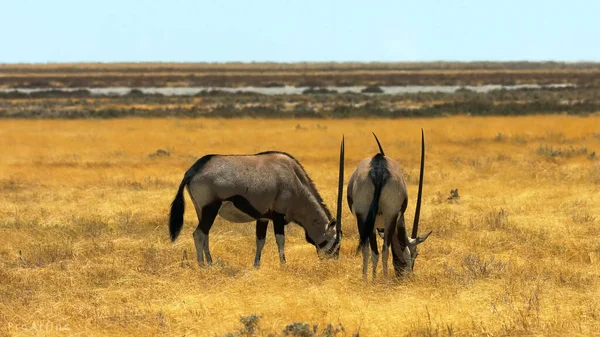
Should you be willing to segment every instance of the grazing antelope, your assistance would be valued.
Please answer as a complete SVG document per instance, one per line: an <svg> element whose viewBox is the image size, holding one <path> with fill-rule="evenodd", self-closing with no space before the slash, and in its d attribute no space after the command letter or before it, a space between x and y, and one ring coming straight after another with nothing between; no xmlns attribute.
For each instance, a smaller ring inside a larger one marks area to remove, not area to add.
<svg viewBox="0 0 600 337"><path fill-rule="evenodd" d="M425 241L431 232L422 237L417 237L422 192L424 161L424 137L422 129L422 145L419 188L412 234L409 239L406 231L404 214L407 208L408 202L407 188L403 177L400 165L392 159L386 157L379 141L374 133L380 152L372 157L361 160L350 178L347 189L347 202L353 214L356 218L360 237L359 245L357 251L362 249L363 257L363 278L367 278L368 257L367 242L369 240L372 254L373 272L373 278L375 278L379 255L375 230L383 237L382 260L384 277L387 276L387 266L390 245L392 250L393 264L396 276L400 276L406 271L413 271L414 262L418 254L417 245Z"/></svg>
<svg viewBox="0 0 600 337"><path fill-rule="evenodd" d="M241 223L256 221L256 252L254 266L259 267L269 219L273 224L281 263L285 263L284 244L284 226L290 222L295 222L304 228L306 241L316 246L319 256L338 257L341 238L341 221L343 182L344 139L341 140L337 210L337 218L333 218L311 179L300 163L288 153L276 151L270 151L249 155L207 155L201 158L187 170L171 205L169 227L171 240L175 241L182 229L185 207L183 192L186 185L195 208L199 223L193 234L199 266L204 266L204 256L208 264L213 263L209 249L209 232L217 215L230 222Z"/></svg>

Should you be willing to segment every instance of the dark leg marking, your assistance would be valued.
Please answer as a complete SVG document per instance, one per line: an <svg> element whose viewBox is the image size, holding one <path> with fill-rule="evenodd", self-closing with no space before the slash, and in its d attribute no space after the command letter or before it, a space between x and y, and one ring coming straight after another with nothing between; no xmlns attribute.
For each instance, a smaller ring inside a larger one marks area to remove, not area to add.
<svg viewBox="0 0 600 337"><path fill-rule="evenodd" d="M268 220L258 220L256 223L256 252L254 264L255 268L260 266L260 261L262 252L265 242L266 235L268 224Z"/></svg>
<svg viewBox="0 0 600 337"><path fill-rule="evenodd" d="M279 254L280 263L285 265L286 261L284 250L285 240L285 220L284 215L277 213L273 213L273 217L274 231Z"/></svg>
<svg viewBox="0 0 600 337"><path fill-rule="evenodd" d="M398 215L395 215L391 221L384 224L385 227L383 239L382 256L382 262L383 276L387 278L388 274L388 269L389 251L392 246L392 241L396 229L395 224L395 219L397 219Z"/></svg>
<svg viewBox="0 0 600 337"><path fill-rule="evenodd" d="M205 256L207 264L212 264L212 260L209 249L209 232L213 224L216 217L221 206L221 201L217 201L203 207L202 212L201 218L198 226L193 234L196 248L198 261L199 265L204 266L203 251Z"/></svg>
<svg viewBox="0 0 600 337"><path fill-rule="evenodd" d="M366 281L367 278L368 258L368 249L367 245L361 246L360 247L360 242L359 245L359 250L362 250L363 260L363 277ZM356 215L357 221L357 225L359 233L363 230L365 220L362 215L357 213ZM357 252L358 253L358 249Z"/></svg>
<svg viewBox="0 0 600 337"><path fill-rule="evenodd" d="M371 255L373 266L372 275L373 273L373 279L377 278L376 277L376 272L379 259L379 253L377 245L377 237L375 231L370 235L370 241Z"/></svg>
<svg viewBox="0 0 600 337"><path fill-rule="evenodd" d="M370 246L373 253L377 255L379 253L378 249L377 244L376 234L373 232L370 237Z"/></svg>

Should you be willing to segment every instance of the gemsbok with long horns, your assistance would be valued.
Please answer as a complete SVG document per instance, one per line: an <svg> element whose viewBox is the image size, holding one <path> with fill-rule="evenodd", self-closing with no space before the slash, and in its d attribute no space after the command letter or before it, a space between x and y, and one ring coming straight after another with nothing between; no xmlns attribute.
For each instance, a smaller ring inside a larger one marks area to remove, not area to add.
<svg viewBox="0 0 600 337"><path fill-rule="evenodd" d="M422 134L422 144L419 187L413 227L411 238L407 235L404 216L408 203L408 197L407 190L400 165L394 160L386 157L377 136L373 133L379 147L380 152L374 156L361 160L350 178L347 189L347 202L353 214L356 218L360 237L358 250L362 249L363 257L363 278L367 279L368 257L367 241L369 241L372 254L373 272L373 278L375 278L379 255L375 230L383 237L382 256L383 271L384 277L387 276L387 266L390 245L392 250L393 264L396 276L401 276L405 272L412 272L417 254L417 246L426 240L431 232L421 237L417 236L423 184L424 156L425 150L423 129Z"/></svg>
<svg viewBox="0 0 600 337"><path fill-rule="evenodd" d="M209 232L217 215L230 222L241 223L256 221L256 252L254 266L259 267L269 219L273 224L281 263L285 263L284 244L284 226L290 222L298 223L305 231L305 239L315 246L320 257L338 257L342 232L341 227L344 157L344 140L342 139L340 152L337 217L333 218L311 179L300 163L288 153L276 151L270 151L249 155L207 155L201 158L187 170L171 205L169 227L171 240L175 241L183 226L185 206L183 193L186 186L194 205L199 223L193 234L199 266L204 266L204 256L208 264L213 264L209 248Z"/></svg>

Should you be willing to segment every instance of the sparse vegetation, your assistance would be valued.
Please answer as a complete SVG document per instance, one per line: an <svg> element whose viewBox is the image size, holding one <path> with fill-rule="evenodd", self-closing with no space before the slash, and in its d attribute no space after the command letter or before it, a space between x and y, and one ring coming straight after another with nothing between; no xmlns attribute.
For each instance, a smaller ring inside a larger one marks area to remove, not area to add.
<svg viewBox="0 0 600 337"><path fill-rule="evenodd" d="M376 94L385 92L377 85L370 85L361 90L362 93L374 93Z"/></svg>
<svg viewBox="0 0 600 337"><path fill-rule="evenodd" d="M264 336L281 337L285 336L296 337L328 337L347 336L345 329L340 323L336 326L328 323L324 328L320 328L318 324L311 325L306 323L296 322L288 324L285 327L281 332L267 331L260 326L260 315L250 315L239 318L243 326L242 328L235 332L231 332L217 337L243 337ZM359 333L356 333L351 335L354 336L359 337Z"/></svg>
<svg viewBox="0 0 600 337"><path fill-rule="evenodd" d="M467 254L464 258L461 266L467 275L473 278L484 278L493 276L498 277L502 275L506 271L507 264L499 261L496 261L494 256L489 257L489 259L484 258L478 255L472 254Z"/></svg>
<svg viewBox="0 0 600 337"><path fill-rule="evenodd" d="M387 95L367 95L359 93L336 93L332 90L309 88L302 94L269 95L250 92L215 90L202 90L193 95L169 96L157 93L145 93L137 88L121 96L114 93L93 94L88 90L65 91L55 90L28 93L12 92L0 93L0 118L109 118L133 116L156 117L226 117L283 118L304 117L329 118L374 117L380 118L433 117L459 115L488 116L513 116L539 114L563 114L587 116L600 112L600 98L597 87L586 87L572 88L561 88L498 90L482 93L466 90L459 90L454 93L411 93ZM498 134L496 140L502 142L506 135Z"/></svg>
<svg viewBox="0 0 600 337"><path fill-rule="evenodd" d="M0 335L44 335L329 336L434 336L594 335L600 328L600 245L597 240L600 233L600 164L588 155L598 150L599 117L554 116L417 118L409 119L320 119L126 118L106 120L0 120L0 235ZM425 129L426 151L424 190L420 229L434 232L420 250L414 274L400 280L382 278L380 264L376 281L362 282L361 257L354 254L358 238L356 223L345 202L342 216L344 233L339 261L320 260L299 226L291 224L286 227L286 265L280 265L274 237L268 234L260 269L253 268L255 226L229 223L218 217L211 231L211 248L216 264L204 269L197 267L192 232L198 222L188 195L184 230L176 243L170 242L167 226L168 208L186 169L205 153L252 153L274 149L290 152L300 161L311 176L330 209L335 209L339 137L346 136L346 181L359 160L378 151L370 132L375 130L388 155L399 161L406 175L409 200L406 222L412 224L417 189L421 126ZM262 96L229 96L231 104L237 99L264 105ZM544 145L563 154L550 159L537 150ZM326 95L355 101L361 95ZM587 149L587 154L565 155L571 149ZM167 103L168 97L134 97Z"/></svg>
<svg viewBox="0 0 600 337"><path fill-rule="evenodd" d="M564 157L568 158L574 156L588 156L588 151L586 147L578 148L574 148L572 145L568 148L556 148L550 145L544 145L546 144L540 146L537 150L537 154L541 156L549 158Z"/></svg>
<svg viewBox="0 0 600 337"><path fill-rule="evenodd" d="M324 88L319 88L311 87L306 89L301 93L306 94L335 94L339 93L335 90Z"/></svg>
<svg viewBox="0 0 600 337"><path fill-rule="evenodd" d="M502 84L506 85L523 84L544 84L567 83L583 85L600 85L600 63L524 62L469 62L375 63L307 63L287 64L265 63L240 63L218 64L203 63L189 64L150 63L92 64L0 65L0 87L54 88L65 87L145 87L182 86L189 87L208 86L231 87L252 86L273 87L306 85L316 87L378 84L383 85L460 85Z"/></svg>

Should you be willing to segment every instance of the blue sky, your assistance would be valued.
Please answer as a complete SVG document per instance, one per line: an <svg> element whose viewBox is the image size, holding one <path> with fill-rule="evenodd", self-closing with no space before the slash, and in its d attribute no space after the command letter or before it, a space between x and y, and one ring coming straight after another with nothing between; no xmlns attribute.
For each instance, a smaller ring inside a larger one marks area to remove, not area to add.
<svg viewBox="0 0 600 337"><path fill-rule="evenodd" d="M14 0L2 2L0 14L0 63L33 62L106 62L140 61L184 62L271 61L289 62L302 61L428 61L515 60L600 61L600 0L545 1L531 0L512 1L459 0L449 1L378 1L374 0L318 1L311 0L295 1L274 0L256 1L202 1L56 0Z"/></svg>

